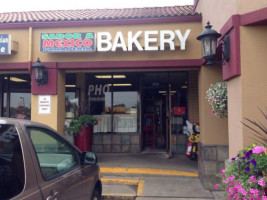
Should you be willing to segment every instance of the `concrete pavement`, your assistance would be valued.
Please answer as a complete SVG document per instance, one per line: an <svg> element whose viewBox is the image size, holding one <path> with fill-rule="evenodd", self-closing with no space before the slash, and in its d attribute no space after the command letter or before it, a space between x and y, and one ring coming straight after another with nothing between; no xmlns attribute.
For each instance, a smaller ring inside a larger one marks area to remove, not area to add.
<svg viewBox="0 0 267 200"><path fill-rule="evenodd" d="M190 160L183 155L175 155L170 159L166 159L166 153L150 153L128 154L112 154L98 154L99 164L101 168L101 174L102 178L104 199L154 200L173 200L180 199L188 200L192 199L196 200L213 199L220 200L224 199L221 192L216 192L214 193L203 189L197 174L197 162Z"/></svg>

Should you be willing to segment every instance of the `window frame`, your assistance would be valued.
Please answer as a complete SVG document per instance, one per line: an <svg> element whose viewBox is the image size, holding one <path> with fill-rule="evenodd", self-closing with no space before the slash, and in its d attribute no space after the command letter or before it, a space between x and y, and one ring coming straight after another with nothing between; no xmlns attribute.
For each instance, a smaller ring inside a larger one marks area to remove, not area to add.
<svg viewBox="0 0 267 200"><path fill-rule="evenodd" d="M81 152L78 151L75 147L62 137L54 131L50 129L43 127L35 126L29 125L31 126L25 126L25 129L26 131L32 146L39 168L41 176L44 181L50 181L55 179L63 175L68 173L81 166ZM44 132L48 135L54 139L58 141L59 140L65 142L70 149L71 149L73 153L72 155L76 158L77 162L78 163L67 170L60 172L49 177L48 178L44 177L41 167L39 158L38 156L29 132L30 129L33 129Z"/></svg>

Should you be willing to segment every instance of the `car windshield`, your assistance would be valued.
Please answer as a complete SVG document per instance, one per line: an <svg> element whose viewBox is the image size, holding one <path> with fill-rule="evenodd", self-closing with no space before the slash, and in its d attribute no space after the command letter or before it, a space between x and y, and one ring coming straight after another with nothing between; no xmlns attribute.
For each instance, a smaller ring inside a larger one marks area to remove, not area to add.
<svg viewBox="0 0 267 200"><path fill-rule="evenodd" d="M4 124L0 124L0 200L6 200L11 198L17 195L22 192L24 185L24 166L21 146L17 131L14 125Z"/></svg>

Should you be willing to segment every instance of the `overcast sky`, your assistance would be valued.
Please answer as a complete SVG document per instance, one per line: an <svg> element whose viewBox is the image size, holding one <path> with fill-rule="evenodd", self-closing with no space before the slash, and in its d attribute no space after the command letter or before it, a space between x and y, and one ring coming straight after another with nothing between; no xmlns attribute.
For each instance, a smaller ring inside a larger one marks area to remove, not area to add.
<svg viewBox="0 0 267 200"><path fill-rule="evenodd" d="M42 0L7 0L1 3L0 8L0 12L8 12L29 11L52 10L64 10L77 9L100 8L119 8L142 7L159 7L163 6L186 5L192 5L195 0Z"/></svg>

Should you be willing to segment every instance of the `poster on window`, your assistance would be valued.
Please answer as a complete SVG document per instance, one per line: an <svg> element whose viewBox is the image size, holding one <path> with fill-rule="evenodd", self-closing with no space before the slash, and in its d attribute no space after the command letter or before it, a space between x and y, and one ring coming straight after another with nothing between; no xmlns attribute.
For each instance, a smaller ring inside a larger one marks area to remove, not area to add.
<svg viewBox="0 0 267 200"><path fill-rule="evenodd" d="M51 96L49 95L39 95L38 98L38 113L41 114L50 114L51 112Z"/></svg>

